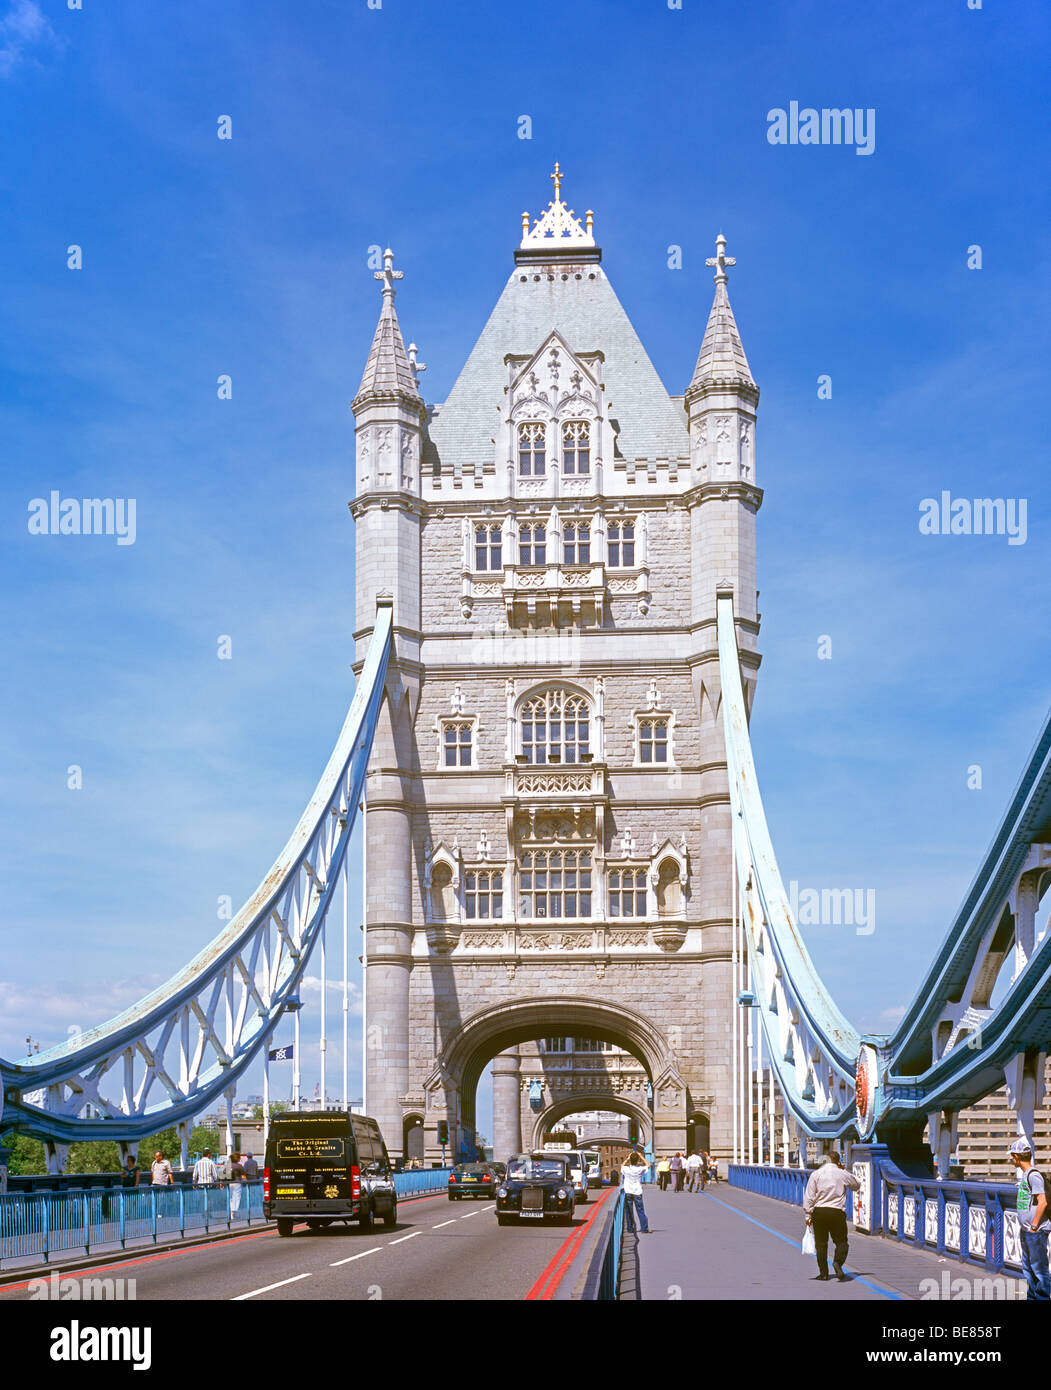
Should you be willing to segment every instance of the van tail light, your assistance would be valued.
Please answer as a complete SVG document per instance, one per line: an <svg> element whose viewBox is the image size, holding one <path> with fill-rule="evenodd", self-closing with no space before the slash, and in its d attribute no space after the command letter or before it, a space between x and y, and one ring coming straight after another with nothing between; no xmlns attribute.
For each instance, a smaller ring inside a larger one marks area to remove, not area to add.
<svg viewBox="0 0 1051 1390"><path fill-rule="evenodd" d="M361 1187L360 1170L359 1166L355 1165L351 1167L351 1193L352 1199L356 1200L360 1198L361 1192Z"/></svg>
<svg viewBox="0 0 1051 1390"><path fill-rule="evenodd" d="M449 1177L449 1183L454 1185L457 1181L455 1174L451 1173Z"/></svg>
<svg viewBox="0 0 1051 1390"><path fill-rule="evenodd" d="M270 1171L268 1167L264 1167L263 1174L263 1201L269 1201L270 1197Z"/></svg>

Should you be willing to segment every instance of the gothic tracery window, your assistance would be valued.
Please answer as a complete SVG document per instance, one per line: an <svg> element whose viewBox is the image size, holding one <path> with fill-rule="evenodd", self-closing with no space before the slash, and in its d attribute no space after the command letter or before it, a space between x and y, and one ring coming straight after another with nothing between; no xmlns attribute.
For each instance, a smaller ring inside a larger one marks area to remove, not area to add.
<svg viewBox="0 0 1051 1390"><path fill-rule="evenodd" d="M562 425L562 472L567 475L586 475L590 473L590 435L588 423L572 421Z"/></svg>
<svg viewBox="0 0 1051 1390"><path fill-rule="evenodd" d="M646 876L644 868L631 868L612 868L608 870L607 881L607 903L609 918L646 918Z"/></svg>
<svg viewBox="0 0 1051 1390"><path fill-rule="evenodd" d="M544 849L523 852L519 867L519 917L523 920L554 919L561 920L590 919L592 910L591 855L590 851L571 849Z"/></svg>
<svg viewBox="0 0 1051 1390"><path fill-rule="evenodd" d="M645 764L659 763L665 765L668 761L668 726L669 722L667 717L641 717L638 722L638 762Z"/></svg>
<svg viewBox="0 0 1051 1390"><path fill-rule="evenodd" d="M498 571L503 569L502 550L502 529L500 524L476 523L474 527L474 567L476 571Z"/></svg>
<svg viewBox="0 0 1051 1390"><path fill-rule="evenodd" d="M561 689L550 689L527 700L520 712L521 750L527 763L544 764L553 762L578 763L582 754L589 753L590 713L587 702L583 697Z"/></svg>
<svg viewBox="0 0 1051 1390"><path fill-rule="evenodd" d="M635 564L635 524L633 520L609 520L607 528L607 553L609 566L615 568L633 568Z"/></svg>
<svg viewBox="0 0 1051 1390"><path fill-rule="evenodd" d="M473 721L444 720L443 725L443 759L445 767L468 767L472 765L472 747Z"/></svg>
<svg viewBox="0 0 1051 1390"><path fill-rule="evenodd" d="M525 566L546 564L546 526L540 523L528 523L521 525L519 533L519 564Z"/></svg>
<svg viewBox="0 0 1051 1390"><path fill-rule="evenodd" d="M546 458L545 427L542 422L528 422L519 426L518 435L518 471L520 477L540 477L546 474Z"/></svg>
<svg viewBox="0 0 1051 1390"><path fill-rule="evenodd" d="M588 522L569 522L563 526L563 563L570 565L590 565L590 526Z"/></svg>
<svg viewBox="0 0 1051 1390"><path fill-rule="evenodd" d="M501 870L491 869L466 870L464 877L465 916L467 920L500 920L503 916L503 874Z"/></svg>

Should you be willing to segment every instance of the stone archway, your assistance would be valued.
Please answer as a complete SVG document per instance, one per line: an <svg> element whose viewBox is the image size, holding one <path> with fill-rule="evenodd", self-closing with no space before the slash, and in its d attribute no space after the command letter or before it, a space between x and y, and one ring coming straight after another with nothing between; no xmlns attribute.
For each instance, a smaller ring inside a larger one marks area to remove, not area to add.
<svg viewBox="0 0 1051 1390"><path fill-rule="evenodd" d="M544 1134L563 1118L586 1108L613 1112L624 1115L638 1124L640 1137L644 1144L651 1145L653 1140L653 1117L648 1108L629 1100L614 1092L590 1092L586 1094L563 1098L549 1105L537 1114L533 1122L532 1148L539 1147Z"/></svg>
<svg viewBox="0 0 1051 1390"><path fill-rule="evenodd" d="M645 1068L653 1093L653 1108L648 1127L655 1145L681 1149L686 1142L688 1096L675 1056L664 1032L638 1011L593 998L558 995L502 1002L469 1016L448 1040L425 1083L426 1107L426 1144L428 1157L441 1155L437 1140L437 1125L443 1121L449 1124L450 1143L475 1132L475 1094L483 1068L498 1054L523 1042L553 1034L585 1036L608 1041L632 1054Z"/></svg>

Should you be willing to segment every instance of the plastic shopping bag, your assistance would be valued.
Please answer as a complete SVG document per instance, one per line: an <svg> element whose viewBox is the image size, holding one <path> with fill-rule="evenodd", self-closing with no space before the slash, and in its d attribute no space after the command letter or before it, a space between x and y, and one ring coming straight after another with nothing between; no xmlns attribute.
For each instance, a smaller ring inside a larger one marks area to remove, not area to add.
<svg viewBox="0 0 1051 1390"><path fill-rule="evenodd" d="M816 1242L812 1226L807 1225L804 1234L801 1245L801 1254L805 1255L816 1256Z"/></svg>

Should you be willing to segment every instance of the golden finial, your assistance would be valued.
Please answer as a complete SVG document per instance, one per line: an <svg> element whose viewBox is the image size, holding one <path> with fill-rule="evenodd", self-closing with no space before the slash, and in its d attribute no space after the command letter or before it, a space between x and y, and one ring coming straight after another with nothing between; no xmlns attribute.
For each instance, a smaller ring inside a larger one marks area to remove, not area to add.
<svg viewBox="0 0 1051 1390"><path fill-rule="evenodd" d="M529 232L530 215L528 211L524 211L522 215L522 223L523 237L527 236Z"/></svg>
<svg viewBox="0 0 1051 1390"><path fill-rule="evenodd" d="M560 190L562 179L559 162L555 161L554 172L550 177L554 180L555 197L554 201L557 203L561 202L560 194Z"/></svg>

